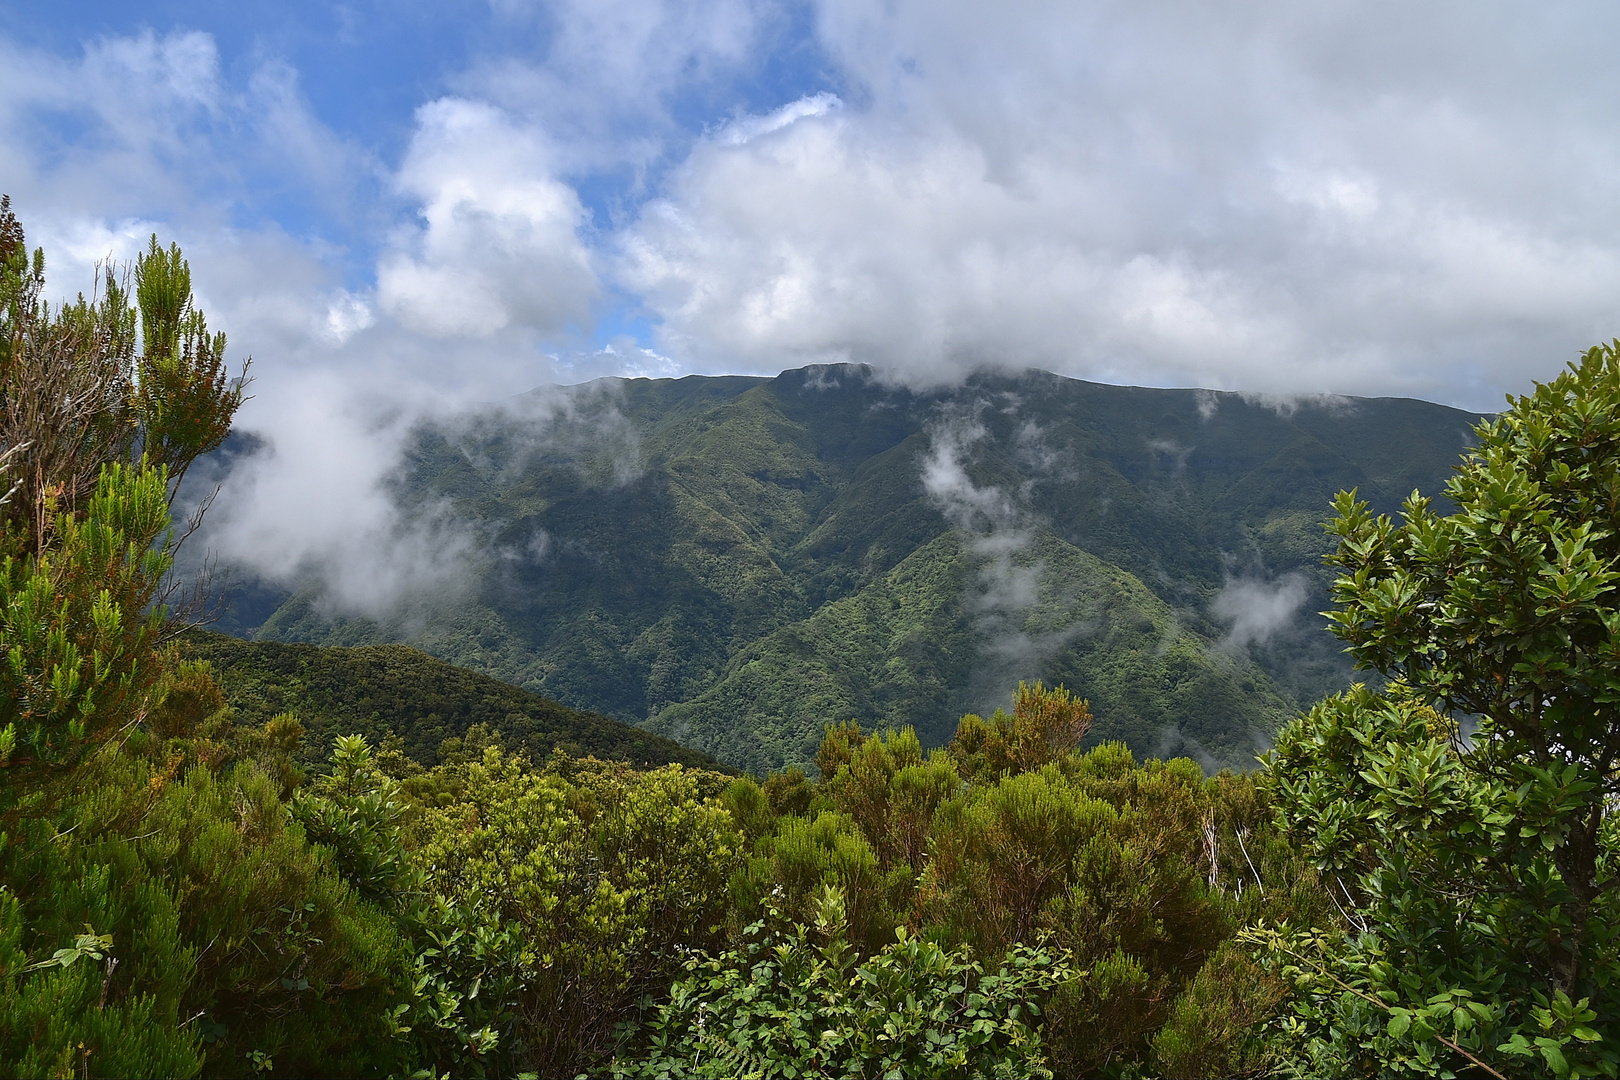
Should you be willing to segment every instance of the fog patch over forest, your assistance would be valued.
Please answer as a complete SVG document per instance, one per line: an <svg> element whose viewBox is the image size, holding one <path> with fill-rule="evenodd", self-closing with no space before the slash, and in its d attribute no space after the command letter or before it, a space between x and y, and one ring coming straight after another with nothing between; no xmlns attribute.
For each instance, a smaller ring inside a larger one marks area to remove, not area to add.
<svg viewBox="0 0 1620 1080"><path fill-rule="evenodd" d="M976 630L981 669L974 673L975 696L992 703L1002 696L1001 687L1037 677L1048 662L1083 628L1077 624L1045 631L1030 628L1029 621L1040 605L1040 590L1049 569L1044 561L1028 554L1036 535L1037 523L1013 495L993 485L979 486L968 476L967 463L974 445L990 435L976 415L989 404L981 398L966 409L942 417L929 428L931 448L921 467L924 491L946 520L961 532L978 565L964 601ZM1060 459L1042 444L1040 428L1030 420L1017 429L1019 455L1044 471Z"/></svg>
<svg viewBox="0 0 1620 1080"><path fill-rule="evenodd" d="M1261 578L1231 577L1210 603L1210 613L1231 628L1221 643L1232 650L1241 650L1255 644L1264 645L1278 634L1293 627L1296 618L1309 596L1309 585L1303 574L1292 572L1270 581Z"/></svg>

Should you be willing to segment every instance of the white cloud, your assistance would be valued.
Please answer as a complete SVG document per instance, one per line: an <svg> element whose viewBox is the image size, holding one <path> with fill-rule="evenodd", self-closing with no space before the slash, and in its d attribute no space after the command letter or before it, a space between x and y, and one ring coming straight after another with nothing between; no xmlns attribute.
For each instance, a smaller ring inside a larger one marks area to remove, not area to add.
<svg viewBox="0 0 1620 1080"><path fill-rule="evenodd" d="M1243 648L1251 644L1264 644L1291 624L1309 596L1308 584L1300 574L1288 574L1274 581L1249 578L1230 579L1212 601L1210 610L1217 619L1231 626L1223 644L1230 647Z"/></svg>
<svg viewBox="0 0 1620 1080"><path fill-rule="evenodd" d="M305 377L282 381L257 410L266 425L268 448L237 466L210 513L203 541L230 565L249 568L261 577L291 587L314 581L322 587L321 597L331 610L380 618L396 614L404 602L454 595L469 584L474 539L443 507L421 506L404 513L388 488L417 413L396 411L356 397L352 387L335 378Z"/></svg>
<svg viewBox="0 0 1620 1080"><path fill-rule="evenodd" d="M403 191L422 200L423 230L402 235L399 249L384 255L378 266L378 295L381 306L411 330L434 336L490 337L513 324L552 334L587 321L599 288L589 252L577 234L584 212L574 190L551 176L544 136L487 104L447 97L419 109L417 130L396 181Z"/></svg>
<svg viewBox="0 0 1620 1080"><path fill-rule="evenodd" d="M920 381L952 379L971 366L1033 364L1104 380L1283 392L1406 393L1487 407L1615 329L1620 303L1620 229L1611 210L1620 192L1620 133L1606 104L1620 87L1598 45L1614 28L1614 12L1383 4L1280 9L1242 4L1022 4L828 0L818 5L821 40L853 87L840 111L806 116L744 141L735 126L714 132L621 237L620 277L664 319L664 348L693 366L754 368L844 358L894 366Z"/></svg>
<svg viewBox="0 0 1620 1080"><path fill-rule="evenodd" d="M732 105L731 80L760 64L759 47L785 19L785 4L775 0L618 0L610 5L593 0L496 0L495 7L522 45L470 67L456 82L466 96L489 101L544 128L563 167L570 172L625 166L643 172L689 140L674 113L673 98L708 91L717 96L721 111Z"/></svg>
<svg viewBox="0 0 1620 1080"><path fill-rule="evenodd" d="M723 145L737 146L781 129L803 118L821 116L842 106L842 101L832 93L822 92L795 100L763 116L743 116L724 126L715 136L715 141Z"/></svg>
<svg viewBox="0 0 1620 1080"><path fill-rule="evenodd" d="M325 330L328 337L334 344L342 346L355 332L369 328L374 322L374 315L370 305L365 299L340 288L333 295L327 307Z"/></svg>
<svg viewBox="0 0 1620 1080"><path fill-rule="evenodd" d="M207 183L219 173L220 163L210 162L195 138L224 114L226 91L219 77L219 58L212 38L199 32L178 32L160 37L149 31L132 37L102 39L88 43L81 58L74 60L19 47L0 38L0 144L6 147L5 185L19 207L35 219L52 216L110 218L148 215L168 209L185 191L187 183Z"/></svg>
<svg viewBox="0 0 1620 1080"><path fill-rule="evenodd" d="M298 565L349 568L361 550L424 552L375 501L405 418L566 378L729 370L771 371L809 361L865 360L916 382L947 382L980 365L1035 366L1118 382L1212 386L1259 393L1279 408L1326 394L1407 393L1486 409L1617 328L1620 300L1620 126L1612 115L1620 74L1607 55L1620 8L1436 4L1293 5L931 0L815 0L815 42L793 42L793 5L775 0L496 1L498 24L466 69L419 106L404 154L386 162L315 115L288 60L224 57L209 34L188 30L96 38L69 57L0 40L0 170L35 243L46 244L56 293L87 289L95 260L131 257L153 231L186 247L205 309L238 354L253 352L261 381L241 423L276 443L250 480L269 506L288 508L298 490L335 493L297 536L298 515L262 524ZM992 526L995 491L950 484L947 453L935 461L941 508L979 517L983 542L1021 543L1021 525ZM589 348L578 336L602 307L621 303L661 321L656 340ZM766 58L809 49L824 72L768 101ZM331 233L276 210L287 201L323 208ZM1022 596L1008 561L1009 611ZM352 506L352 535L335 523Z"/></svg>
<svg viewBox="0 0 1620 1080"><path fill-rule="evenodd" d="M388 313L413 298L394 281L383 291L345 272L371 263L309 227L297 235L251 211L255 192L274 185L358 219L357 234L390 215L373 204L356 210L375 162L322 124L300 94L296 72L282 61L262 60L236 82L225 79L217 46L206 33L146 33L91 41L79 57L66 58L0 41L0 145L7 147L0 187L12 195L31 242L46 248L52 299L91 288L93 265L109 257L128 264L154 234L180 243L192 265L194 287L212 328L229 332L232 365L251 352L256 380L236 426L265 440L270 449L237 465L196 544L284 584L318 580L334 608L381 614L405 597L461 582L468 537L430 507L405 518L391 500L388 484L412 421L553 380L566 366L536 348L534 328L585 313L595 277L558 292L585 255L573 232L579 206L570 187L531 172L542 144L532 132L503 124L497 109L445 101L426 106L418 136L398 173L402 194L423 200L427 225L389 252L408 270L449 283L521 269L494 298L506 331L450 342L423 335ZM406 320L442 329L456 298L447 287ZM572 369L598 375L600 355L573 359ZM562 270L542 279L547 251L561 251Z"/></svg>

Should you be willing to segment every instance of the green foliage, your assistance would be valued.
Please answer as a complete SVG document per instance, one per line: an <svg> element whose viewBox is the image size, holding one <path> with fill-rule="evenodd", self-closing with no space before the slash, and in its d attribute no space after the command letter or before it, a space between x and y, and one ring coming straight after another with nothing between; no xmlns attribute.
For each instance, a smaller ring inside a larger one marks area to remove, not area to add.
<svg viewBox="0 0 1620 1080"><path fill-rule="evenodd" d="M1032 935L1046 906L1065 889L1075 854L1089 839L1113 827L1119 815L1115 807L1072 787L1059 768L1052 764L1039 772L1011 775L994 784L981 786L941 806L934 827L935 857L929 869L929 883L946 921L985 948L999 948Z"/></svg>
<svg viewBox="0 0 1620 1080"><path fill-rule="evenodd" d="M333 850L337 872L366 899L385 904L392 901L405 883L400 880L408 869L400 822L405 810L398 798L398 785L373 765L369 748L361 735L337 738L331 758L331 771L321 776L312 789L298 794L291 806L292 815L303 827L308 840Z"/></svg>
<svg viewBox="0 0 1620 1080"><path fill-rule="evenodd" d="M234 379L226 370L224 334L208 335L204 315L193 306L188 266L177 247L162 251L154 235L149 250L135 260L135 306L117 266L97 267L97 297L53 308L39 299L45 283L43 251L29 259L24 233L7 200L0 204L0 446L15 478L10 497L0 511L11 544L30 556L44 553L56 514L78 512L108 466L147 467L164 472L166 496L171 498L194 459L220 447L245 396L247 362ZM137 352L137 305L141 348Z"/></svg>
<svg viewBox="0 0 1620 1080"><path fill-rule="evenodd" d="M796 766L791 766L784 771L772 773L766 780L762 788L772 812L776 814L786 814L803 815L809 810L814 793L804 771Z"/></svg>
<svg viewBox="0 0 1620 1080"><path fill-rule="evenodd" d="M36 941L43 952L56 925L39 925L49 917L29 920L23 903L9 890L0 893L0 1067L12 1075L193 1076L203 1063L195 1033L183 1030L176 1008L177 995L153 993L134 979L125 984L132 992L109 995L113 978L125 956L146 943L112 934L98 934L87 924L45 960L32 960L27 950ZM106 874L91 875L80 887L75 914L93 906L102 917L109 917ZM143 956L149 965L176 979L190 956ZM135 900L162 905L161 897L143 896ZM160 916L173 921L172 910L162 910Z"/></svg>
<svg viewBox="0 0 1620 1080"><path fill-rule="evenodd" d="M1557 1075L1615 1075L1620 1063L1620 1031L1607 1019L1620 1014L1614 875L1620 748L1620 667L1614 642L1620 630L1620 538L1612 510L1620 471L1620 347L1592 348L1577 365L1478 428L1479 446L1465 458L1445 491L1457 512L1442 517L1420 496L1408 500L1399 525L1343 492L1330 531L1340 539L1334 628L1359 662L1398 682L1384 695L1357 688L1324 702L1280 737L1272 764L1281 812L1319 867L1332 875L1347 907L1338 934L1267 938L1274 956L1302 980L1289 1037L1295 1057L1326 1073L1360 1074L1373 1067L1436 1075L1487 1060L1512 1072L1528 1061ZM1456 716L1468 716L1473 729L1463 738Z"/></svg>
<svg viewBox="0 0 1620 1080"><path fill-rule="evenodd" d="M762 837L774 831L777 815L772 812L772 808L765 792L752 778L742 777L732 782L723 793L722 802L745 841L751 845Z"/></svg>
<svg viewBox="0 0 1620 1080"><path fill-rule="evenodd" d="M185 661L167 655L164 659L164 677L157 704L147 715L144 726L149 734L160 739L178 738L189 739L234 720L222 690L214 676L211 666L205 661Z"/></svg>
<svg viewBox="0 0 1620 1080"><path fill-rule="evenodd" d="M965 777L991 777L1036 770L1075 748L1089 729L1093 721L1087 702L1077 699L1061 686L1049 690L1039 680L1030 686L1020 682L1014 696L1014 710L1011 717L999 708L987 722L974 713L962 717L949 748Z"/></svg>
<svg viewBox="0 0 1620 1080"><path fill-rule="evenodd" d="M139 452L148 462L169 468L171 498L193 460L220 447L228 433L233 416L244 399L248 361L240 375L232 379L225 364L226 336L222 333L209 334L204 313L193 305L189 264L176 244L162 250L154 233L147 251L138 257L135 266L136 295L144 354L140 357L132 405L141 426Z"/></svg>
<svg viewBox="0 0 1620 1080"><path fill-rule="evenodd" d="M245 641L193 629L181 642L188 656L209 662L241 722L261 725L279 713L296 712L309 733L309 749L300 760L307 768L320 762L319 750L341 735L361 734L375 747L395 733L406 756L423 765L437 764L443 740L465 736L470 728L481 724L538 762L559 749L572 756L627 760L641 766L680 763L694 768L714 767L713 759L661 737L596 714L578 711L489 677L451 665L404 646L346 648Z"/></svg>
<svg viewBox="0 0 1620 1080"><path fill-rule="evenodd" d="M781 906L801 918L809 918L814 905L826 887L838 888L843 899L848 930L853 940L865 949L877 948L890 938L895 927L903 922L914 881L910 867L901 867L885 874L866 836L850 817L825 809L811 818L788 817L781 820L776 835L756 847L765 857L768 873L765 879ZM758 861L750 865L757 871Z"/></svg>
<svg viewBox="0 0 1620 1080"><path fill-rule="evenodd" d="M927 745L948 740L959 716L977 700L974 672L998 672L1002 661L981 655L982 630L970 603L983 584L981 560L965 537L949 531L929 541L859 593L829 602L809 616L743 648L728 664L724 677L689 701L669 705L648 720L654 731L677 736L739 766L760 771L786 763L809 764L828 717L855 717L875 728L914 726ZM1098 626L1097 635L1081 635L1047 668L1053 678L1079 690L1098 706L1103 732L1126 737L1144 749L1161 743L1167 726L1189 735L1230 764L1247 765L1252 757L1247 729L1273 730L1292 709L1247 658L1234 664L1211 651L1212 640L1180 622L1175 611L1137 579L1054 536L1038 535L1018 557L1017 569L1040 582L1036 601L1023 620L1023 633L1060 636L1078 626Z"/></svg>
<svg viewBox="0 0 1620 1080"><path fill-rule="evenodd" d="M854 1077L1047 1076L1039 1027L1042 1000L1074 976L1062 956L1040 946L1015 946L992 971L961 949L951 951L900 930L896 941L861 963L843 938L841 893L829 886L817 896L817 932L813 935L800 923L783 926L778 913L747 928L745 945L716 957L696 956L686 962L686 974L646 1024L647 1047L642 1056L614 1061L612 1075L662 1077L816 1076Z"/></svg>
<svg viewBox="0 0 1620 1080"><path fill-rule="evenodd" d="M1095 711L1094 741L1124 740L1139 754L1185 752L1239 769L1252 766L1253 731L1274 732L1304 703L1349 684L1348 663L1310 613L1328 606L1320 509L1340 487L1358 486L1382 510L1413 489L1439 490L1474 418L1440 406L1390 399L1358 401L1354 410L1304 405L1285 414L1235 395L1109 387L1040 373L976 378L964 386L920 394L884 384L856 365L787 371L778 377L603 380L578 389L536 392L521 410L422 431L397 490L407 507L443 501L491 538L487 576L455 614L426 603L385 622L328 619L314 589L295 592L270 616L239 611L244 636L336 644L407 641L434 654L580 707L639 724L754 773L811 762L828 721L857 720L867 731L913 726L927 748L944 744L965 712L982 712L985 690L1035 678L1066 685ZM963 471L980 490L1004 492L1029 528L1003 566L949 523L918 481L942 415L976 415L984 435L963 452ZM1259 575L1299 575L1311 588L1298 624L1249 649L1216 648L1227 627L1202 613L1230 575ZM1003 612L977 603L998 572L1031 584L1030 605ZM1022 669L995 646L1020 636L1052 646L1049 660Z"/></svg>
<svg viewBox="0 0 1620 1080"><path fill-rule="evenodd" d="M1573 1023L1543 1024L1544 1011L1569 995L1555 980L1572 927L1571 899L1549 847L1519 816L1525 795L1480 769L1477 758L1454 743L1454 726L1400 683L1381 696L1359 687L1326 701L1281 735L1272 765L1279 807L1344 906L1341 933L1256 938L1301 986L1286 1037L1294 1055L1325 1075L1354 1075L1379 1063L1438 1076L1468 1053L1512 1073L1502 1047L1551 1046L1565 1064L1541 1063L1559 1075L1611 1075L1618 1058L1603 1042L1616 1034L1605 1022L1581 1029L1597 1038L1576 1038ZM1580 993L1606 1017L1614 1007L1616 955L1612 893L1595 904ZM1440 1005L1447 1009L1440 1024L1430 1023Z"/></svg>
<svg viewBox="0 0 1620 1080"><path fill-rule="evenodd" d="M166 302L181 309L179 337L166 344L144 284L145 354L134 353L135 312L111 270L100 299L51 310L40 302L44 256L27 261L21 228L0 199L0 444L16 479L0 507L0 973L0 1073L27 1075L139 1076L238 1075L261 1070L342 1075L395 1072L404 1060L386 1009L407 991L408 952L393 917L355 896L291 819L284 798L298 780L289 767L273 778L254 759L284 763L297 735L296 721L269 724L256 746L232 748L230 711L206 667L186 664L161 644L170 629L159 590L171 563L170 496L190 461L219 443L241 399L241 385L223 375L223 337L206 337L177 249L137 265L143 283L166 273Z"/></svg>
<svg viewBox="0 0 1620 1080"><path fill-rule="evenodd" d="M82 1044L91 1054L90 1075L191 1075L204 1065L212 1076L250 1072L244 1055L260 1051L288 1071L351 1075L385 1072L400 1058L383 1017L387 1004L404 993L405 948L391 918L358 900L290 820L274 783L250 763L219 774L194 762L176 739L147 756L104 750L8 814L11 841L0 855L0 874L17 909L17 948L29 955L52 955L90 928L113 939L102 963L86 957L60 969L79 981L65 981L52 970L7 965L18 996L0 1012L0 1028L41 1052L57 1055ZM49 1031L30 1026L35 982L39 992L78 994L82 1007L62 1013ZM168 1066L121 1066L113 1044L138 1048L167 1031ZM117 1009L136 1017L125 1025L149 1025L151 1031L120 1030ZM5 1060L27 1060L13 1045Z"/></svg>
<svg viewBox="0 0 1620 1080"><path fill-rule="evenodd" d="M54 513L48 548L34 555L0 557L0 650L4 650L5 677L0 690L0 764L22 749L17 765L50 766L74 760L87 746L106 736L117 718L138 718L161 671L154 648L164 620L161 608L148 608L172 558L167 540L169 517L163 470L134 470L115 463L105 469L81 516L64 511Z"/></svg>
<svg viewBox="0 0 1620 1080"><path fill-rule="evenodd" d="M452 903L440 894L413 913L411 922L417 944L409 1004L394 1007L402 1029L409 1033L420 1056L435 1075L476 1077L516 1075L527 1058L521 1012L524 987L538 976L535 956L515 930L502 922L501 917L474 904Z"/></svg>
<svg viewBox="0 0 1620 1080"><path fill-rule="evenodd" d="M441 767L411 783L426 804L409 827L412 857L422 873L424 888L498 935L509 927L515 942L487 947L515 996L507 1026L513 1042L494 1047L549 1074L576 1070L611 1048L614 1025L638 998L668 985L678 963L678 949L715 945L725 927L727 883L742 854L729 814L700 792L701 778L677 765L641 774L576 774L578 782L529 770L525 761L490 748L478 762ZM454 953L423 961L422 974L465 986Z"/></svg>
<svg viewBox="0 0 1620 1080"><path fill-rule="evenodd" d="M1176 999L1162 1028L1152 1037L1152 1058L1161 1076L1190 1078L1227 1078L1263 1075L1271 1071L1274 1055L1266 1044L1264 1026L1288 992L1283 980L1257 963L1235 939L1224 942L1198 972L1183 994Z"/></svg>
<svg viewBox="0 0 1620 1080"><path fill-rule="evenodd" d="M898 732L865 739L851 745L848 758L824 784L824 789L840 811L854 820L874 847L880 866L886 871L900 867L916 872L923 866L933 817L939 805L963 786L951 757L937 750L926 761L914 729L906 728Z"/></svg>

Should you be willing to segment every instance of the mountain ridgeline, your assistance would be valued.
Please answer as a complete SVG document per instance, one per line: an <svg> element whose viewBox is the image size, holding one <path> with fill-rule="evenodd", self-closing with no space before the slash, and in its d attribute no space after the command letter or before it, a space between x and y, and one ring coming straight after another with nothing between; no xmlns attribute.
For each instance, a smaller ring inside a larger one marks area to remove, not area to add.
<svg viewBox="0 0 1620 1080"><path fill-rule="evenodd" d="M207 661L239 723L260 727L284 712L298 716L305 734L292 756L302 766L323 766L338 736L359 734L380 746L397 736L401 754L425 766L440 764L446 747L457 748L470 738L498 736L501 745L543 764L556 750L574 758L591 757L647 768L671 764L713 769L715 762L708 756L641 729L595 714L570 709L536 694L396 644L349 648L247 641L194 629L185 636L183 649L189 659Z"/></svg>
<svg viewBox="0 0 1620 1080"><path fill-rule="evenodd" d="M1350 668L1317 612L1329 607L1322 522L1336 490L1355 487L1379 511L1395 511L1413 490L1437 494L1469 442L1476 415L1410 399L1267 399L1230 393L1114 387L1039 373L976 376L960 386L923 392L889 384L862 365L828 365L788 371L774 378L604 379L572 388L543 388L478 416L421 427L394 492L405 507L437 515L473 543L461 582L437 595L410 598L387 620L334 615L316 582L287 594L250 583L229 607L221 628L262 640L350 645L400 642L574 706L624 720L754 772L812 760L827 723L856 720L867 729L913 725L926 746L945 743L963 713L993 708L1022 679L1061 683L1090 700L1096 720L1088 741L1123 740L1139 755L1189 754L1209 766L1245 767L1289 715L1350 680Z"/></svg>

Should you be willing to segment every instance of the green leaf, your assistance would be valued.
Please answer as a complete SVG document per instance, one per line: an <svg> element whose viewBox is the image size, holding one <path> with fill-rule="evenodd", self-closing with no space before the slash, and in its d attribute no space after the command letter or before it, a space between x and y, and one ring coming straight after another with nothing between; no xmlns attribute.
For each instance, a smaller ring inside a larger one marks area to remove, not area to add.
<svg viewBox="0 0 1620 1080"><path fill-rule="evenodd" d="M1570 1071L1560 1043L1553 1039L1545 1037L1538 1037L1535 1042L1544 1060L1556 1076L1561 1078L1569 1075Z"/></svg>

